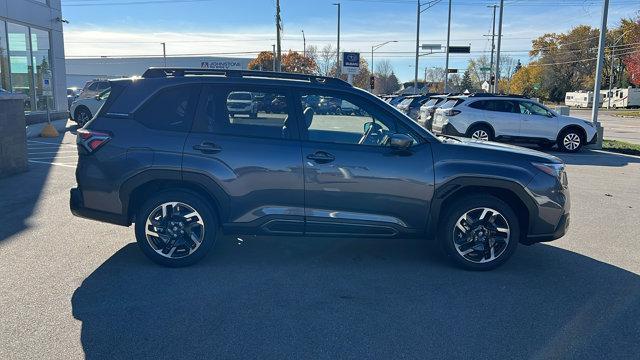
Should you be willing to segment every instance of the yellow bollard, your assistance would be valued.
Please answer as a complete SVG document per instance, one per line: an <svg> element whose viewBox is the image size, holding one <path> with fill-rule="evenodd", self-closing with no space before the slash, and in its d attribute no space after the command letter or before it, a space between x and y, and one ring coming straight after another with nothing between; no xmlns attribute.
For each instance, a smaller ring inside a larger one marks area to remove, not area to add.
<svg viewBox="0 0 640 360"><path fill-rule="evenodd" d="M40 137L51 138L60 136L59 135L59 133L51 123L47 123L40 133Z"/></svg>

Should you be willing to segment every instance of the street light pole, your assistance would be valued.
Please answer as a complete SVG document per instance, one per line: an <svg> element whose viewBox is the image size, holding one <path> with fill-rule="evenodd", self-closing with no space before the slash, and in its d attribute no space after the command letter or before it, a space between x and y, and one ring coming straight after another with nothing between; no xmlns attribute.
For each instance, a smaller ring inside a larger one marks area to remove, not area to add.
<svg viewBox="0 0 640 360"><path fill-rule="evenodd" d="M499 17L498 36L497 44L496 59L495 81L494 88L494 93L498 93L500 73L500 60L501 44L502 32L503 16L504 0L500 0L500 10Z"/></svg>
<svg viewBox="0 0 640 360"><path fill-rule="evenodd" d="M275 73L276 69L276 45L274 44L272 45L273 51L273 70Z"/></svg>
<svg viewBox="0 0 640 360"><path fill-rule="evenodd" d="M303 54L306 58L306 40L304 31L302 28L301 33L302 31L303 41Z"/></svg>
<svg viewBox="0 0 640 360"><path fill-rule="evenodd" d="M492 32L491 55L490 61L489 82L489 92L493 93L493 86L491 83L491 77L493 73L494 58L495 42L495 21L496 9L497 5L496 5L487 6L493 8Z"/></svg>
<svg viewBox="0 0 640 360"><path fill-rule="evenodd" d="M592 107L592 120L598 131L597 142L596 148L602 148L602 143L603 131L598 120L598 113L600 94L604 56L604 51L606 35L607 21L609 2L609 0L603 0L603 6L601 24L599 38L599 42L594 89L594 99Z"/></svg>
<svg viewBox="0 0 640 360"><path fill-rule="evenodd" d="M416 35L415 62L414 69L415 67L414 78L414 94L418 93L417 85L418 81L418 75L419 53L420 46L419 41L420 27L421 9L421 5L420 0L417 0L417 20Z"/></svg>
<svg viewBox="0 0 640 360"><path fill-rule="evenodd" d="M443 92L447 94L448 81L449 59L450 34L451 26L451 16L452 0L449 0L448 7L448 15L447 36L446 53L445 68L444 81Z"/></svg>
<svg viewBox="0 0 640 360"><path fill-rule="evenodd" d="M166 43L164 42L162 42L163 54L164 65L165 67L167 66L166 53Z"/></svg>
<svg viewBox="0 0 640 360"><path fill-rule="evenodd" d="M277 49L276 56L276 62L275 71L281 72L281 28L280 5L280 0L276 0L276 28L277 32L276 45Z"/></svg>
<svg viewBox="0 0 640 360"><path fill-rule="evenodd" d="M392 40L394 41L388 41L375 45L372 46L371 51L371 72L372 76L375 76L374 61L374 51L378 49L387 44L391 43L395 43L399 42L396 40ZM370 89L373 90L373 88Z"/></svg>
<svg viewBox="0 0 640 360"><path fill-rule="evenodd" d="M336 77L340 77L341 72L340 59L340 32L341 10L341 4L339 3L335 3L332 5L337 6L337 40L336 61Z"/></svg>

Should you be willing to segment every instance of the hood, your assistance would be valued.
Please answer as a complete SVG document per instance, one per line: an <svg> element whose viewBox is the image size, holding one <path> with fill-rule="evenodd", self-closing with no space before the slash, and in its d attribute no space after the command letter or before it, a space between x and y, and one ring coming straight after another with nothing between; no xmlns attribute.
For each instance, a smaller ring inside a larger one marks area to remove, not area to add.
<svg viewBox="0 0 640 360"><path fill-rule="evenodd" d="M480 149L505 152L527 156L534 158L533 161L549 163L564 163L561 159L555 156L539 151L523 147L507 144L495 142L477 140L468 138L462 138L456 137L456 139L460 140L462 146Z"/></svg>

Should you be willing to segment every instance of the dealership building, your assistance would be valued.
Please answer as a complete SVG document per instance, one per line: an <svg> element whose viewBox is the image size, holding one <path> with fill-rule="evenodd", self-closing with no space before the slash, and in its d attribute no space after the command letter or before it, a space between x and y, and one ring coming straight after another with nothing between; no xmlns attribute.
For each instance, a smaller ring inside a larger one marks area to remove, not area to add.
<svg viewBox="0 0 640 360"><path fill-rule="evenodd" d="M26 97L25 104L25 112L27 116L27 122L35 122L46 118L46 113L48 109L54 118L64 117L67 109L63 31L61 9L61 0L0 0L0 87L10 92L22 94Z"/></svg>
<svg viewBox="0 0 640 360"><path fill-rule="evenodd" d="M200 68L221 69L246 69L251 59L247 58L200 57L168 57L165 59L162 57L130 57L116 58L110 57L104 57L100 58L78 58L66 60L67 80L68 86L82 88L87 81L98 79L110 79L137 76L141 76L148 67L160 67L164 66L175 67Z"/></svg>

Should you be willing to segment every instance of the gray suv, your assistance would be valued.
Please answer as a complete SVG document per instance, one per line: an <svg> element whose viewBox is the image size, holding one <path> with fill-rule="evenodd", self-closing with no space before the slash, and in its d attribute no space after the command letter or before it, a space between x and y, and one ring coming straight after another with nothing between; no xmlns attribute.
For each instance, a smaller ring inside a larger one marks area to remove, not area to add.
<svg viewBox="0 0 640 360"><path fill-rule="evenodd" d="M502 144L443 136L438 138L378 98L339 79L309 75L229 70L151 68L139 79L111 80L111 93L99 113L78 132L77 188L71 189L70 208L75 215L121 225L135 224L135 234L140 248L152 261L169 266L189 266L205 256L220 233L300 236L304 235L365 238L416 237L433 240L455 264L468 269L485 270L495 268L512 256L518 243L531 244L563 237L569 223L569 195L564 165L560 159L540 152ZM247 92L282 100L278 112L261 110L256 114L229 113L230 93ZM359 110L347 113L317 113L304 100L310 97L329 98Z"/></svg>

